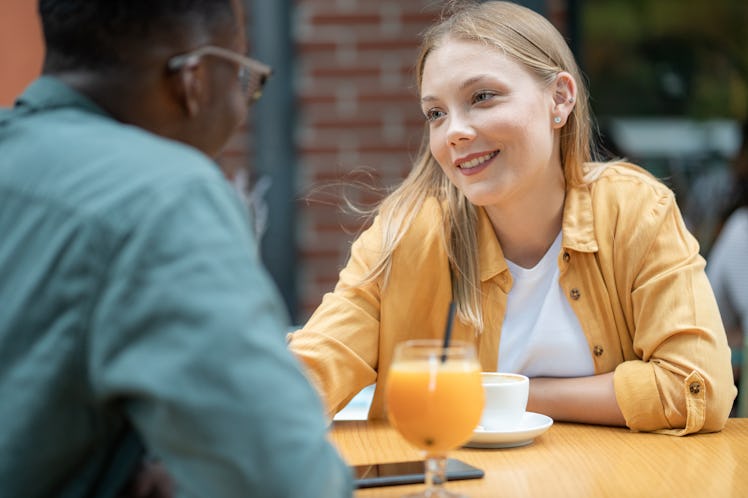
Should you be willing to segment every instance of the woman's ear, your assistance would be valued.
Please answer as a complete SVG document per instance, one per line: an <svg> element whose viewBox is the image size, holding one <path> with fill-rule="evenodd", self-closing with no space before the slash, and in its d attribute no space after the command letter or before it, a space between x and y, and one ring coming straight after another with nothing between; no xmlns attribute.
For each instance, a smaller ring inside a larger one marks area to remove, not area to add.
<svg viewBox="0 0 748 498"><path fill-rule="evenodd" d="M575 80L568 72L562 71L556 77L556 79L552 86L553 88L553 99L554 103L553 116L554 126L559 128L564 126L576 103L577 88Z"/></svg>

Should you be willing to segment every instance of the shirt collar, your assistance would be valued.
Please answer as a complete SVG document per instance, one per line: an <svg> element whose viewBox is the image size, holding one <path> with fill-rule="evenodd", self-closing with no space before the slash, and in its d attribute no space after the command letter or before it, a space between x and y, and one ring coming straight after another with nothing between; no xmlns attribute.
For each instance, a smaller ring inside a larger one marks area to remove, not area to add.
<svg viewBox="0 0 748 498"><path fill-rule="evenodd" d="M70 107L97 114L109 116L104 110L87 97L67 85L57 78L50 76L42 76L29 85L23 93L16 101L14 107L18 110L26 110L33 112L55 108Z"/></svg>

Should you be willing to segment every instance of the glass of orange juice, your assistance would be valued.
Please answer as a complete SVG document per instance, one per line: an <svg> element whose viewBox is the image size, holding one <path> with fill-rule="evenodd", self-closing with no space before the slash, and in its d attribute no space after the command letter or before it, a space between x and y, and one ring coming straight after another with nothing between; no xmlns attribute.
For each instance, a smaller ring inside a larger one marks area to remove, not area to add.
<svg viewBox="0 0 748 498"><path fill-rule="evenodd" d="M424 451L426 459L425 465L426 487L423 493L412 495L408 497L460 497L443 488L447 453L465 443L471 436L480 419L484 403L484 393L481 381L480 367L473 344L454 340L446 349L440 340L423 339L406 341L397 345L385 384L385 394L388 417L391 424L408 442Z"/></svg>

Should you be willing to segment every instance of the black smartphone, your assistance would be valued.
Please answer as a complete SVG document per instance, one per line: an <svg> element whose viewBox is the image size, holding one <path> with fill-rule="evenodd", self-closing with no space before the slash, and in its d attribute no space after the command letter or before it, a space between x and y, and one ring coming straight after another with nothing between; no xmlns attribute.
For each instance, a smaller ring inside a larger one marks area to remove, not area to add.
<svg viewBox="0 0 748 498"><path fill-rule="evenodd" d="M424 468L424 460L389 463L384 463L353 466L355 483L357 488L363 488L421 483L425 483ZM485 474L482 470L459 460L447 458L446 471L447 481L482 478Z"/></svg>

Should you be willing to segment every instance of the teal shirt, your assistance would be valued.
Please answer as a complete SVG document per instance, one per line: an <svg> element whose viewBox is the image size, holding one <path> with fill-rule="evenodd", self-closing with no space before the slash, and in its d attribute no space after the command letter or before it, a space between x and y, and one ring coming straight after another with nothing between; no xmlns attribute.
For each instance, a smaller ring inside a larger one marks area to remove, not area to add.
<svg viewBox="0 0 748 498"><path fill-rule="evenodd" d="M52 77L42 77L31 85L11 110L0 110L0 436L0 495L11 497L88 496L100 481L130 423L146 450L163 461L176 482L179 497L350 497L352 485L349 469L326 439L327 428L320 401L285 344L286 318L278 295L260 264L244 209L214 163L196 150L115 121L93 103Z"/></svg>

